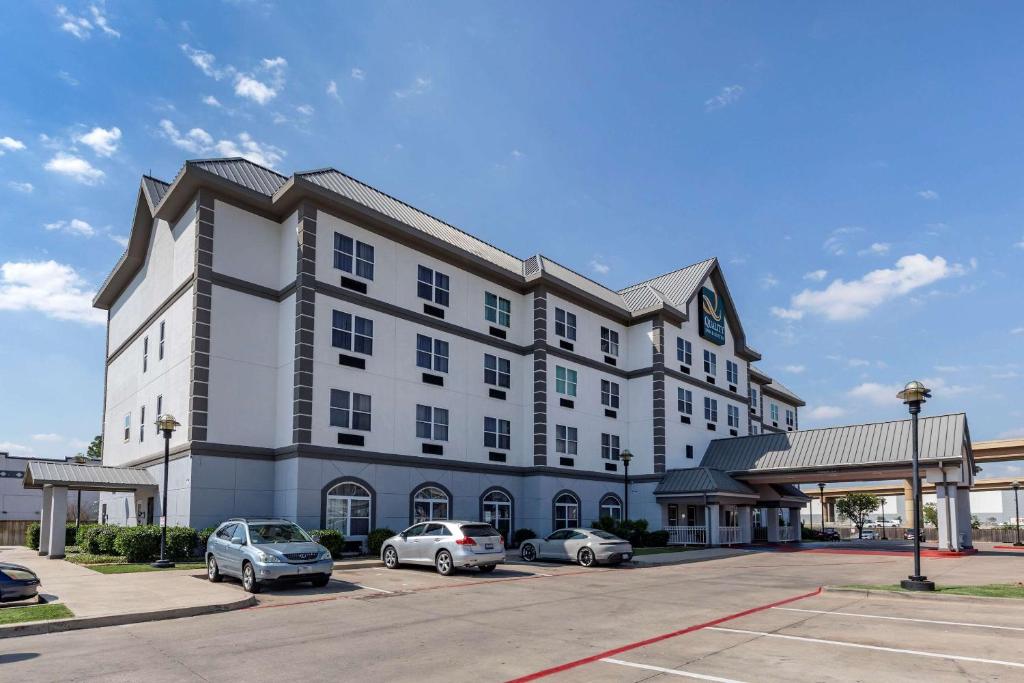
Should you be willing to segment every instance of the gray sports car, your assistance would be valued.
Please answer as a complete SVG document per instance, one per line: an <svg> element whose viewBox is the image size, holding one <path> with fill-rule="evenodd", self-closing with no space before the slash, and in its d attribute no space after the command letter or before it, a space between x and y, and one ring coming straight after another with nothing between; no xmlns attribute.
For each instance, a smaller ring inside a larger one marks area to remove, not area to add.
<svg viewBox="0 0 1024 683"><path fill-rule="evenodd" d="M602 530L583 528L569 528L556 531L545 538L535 538L524 541L520 547L521 558L529 562L540 559L568 560L578 562L581 566L589 567L601 562L616 564L632 559L634 553L631 543Z"/></svg>

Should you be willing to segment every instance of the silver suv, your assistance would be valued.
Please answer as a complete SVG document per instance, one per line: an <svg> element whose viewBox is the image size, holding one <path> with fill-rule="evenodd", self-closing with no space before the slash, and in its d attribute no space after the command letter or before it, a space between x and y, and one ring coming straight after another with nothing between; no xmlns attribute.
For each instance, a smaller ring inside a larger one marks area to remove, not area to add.
<svg viewBox="0 0 1024 683"><path fill-rule="evenodd" d="M498 564L505 561L505 550L503 538L499 531L487 523L463 521L431 521L413 525L404 531L387 539L382 545L381 558L387 569L397 568L401 563L432 565L444 576L451 575L458 568L478 567L482 573L493 571Z"/></svg>
<svg viewBox="0 0 1024 683"><path fill-rule="evenodd" d="M278 519L247 519L235 518L221 524L210 536L207 543L206 558L209 581L219 582L224 574L240 578L246 592L259 593L264 582L277 580L310 581L317 587L327 586L333 569L333 560L329 551L315 542L297 525L290 521Z"/></svg>

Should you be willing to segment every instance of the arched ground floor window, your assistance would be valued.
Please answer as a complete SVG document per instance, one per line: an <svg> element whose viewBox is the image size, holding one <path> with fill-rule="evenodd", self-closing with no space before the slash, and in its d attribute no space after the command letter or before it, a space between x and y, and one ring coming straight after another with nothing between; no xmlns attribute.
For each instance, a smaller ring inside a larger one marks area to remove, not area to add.
<svg viewBox="0 0 1024 683"><path fill-rule="evenodd" d="M570 491L563 491L556 495L554 499L553 530L576 527L579 527L579 512L580 504L579 497L574 493Z"/></svg>
<svg viewBox="0 0 1024 683"><path fill-rule="evenodd" d="M448 492L438 485L428 484L420 487L414 491L412 498L412 515L411 524L433 520L446 520L450 518L450 496Z"/></svg>
<svg viewBox="0 0 1024 683"><path fill-rule="evenodd" d="M335 529L342 533L347 541L355 541L364 540L369 533L372 521L373 494L367 485L351 480L343 480L330 486L325 495L325 512L324 527L331 529Z"/></svg>

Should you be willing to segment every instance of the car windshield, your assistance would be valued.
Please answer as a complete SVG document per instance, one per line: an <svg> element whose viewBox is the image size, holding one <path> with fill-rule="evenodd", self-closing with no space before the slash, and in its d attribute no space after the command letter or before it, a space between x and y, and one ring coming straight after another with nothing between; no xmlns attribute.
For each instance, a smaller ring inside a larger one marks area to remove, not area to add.
<svg viewBox="0 0 1024 683"><path fill-rule="evenodd" d="M589 533L601 539L610 540L621 540L616 536L608 532L601 530L593 530Z"/></svg>
<svg viewBox="0 0 1024 683"><path fill-rule="evenodd" d="M266 523L264 524L249 524L249 533L253 544L267 544L301 542L310 542L310 538L301 528L294 524L288 523Z"/></svg>

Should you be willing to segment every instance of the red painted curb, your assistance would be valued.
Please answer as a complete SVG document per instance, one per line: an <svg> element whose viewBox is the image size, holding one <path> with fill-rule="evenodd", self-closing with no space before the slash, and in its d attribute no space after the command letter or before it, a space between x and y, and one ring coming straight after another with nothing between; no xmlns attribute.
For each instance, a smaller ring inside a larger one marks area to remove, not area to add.
<svg viewBox="0 0 1024 683"><path fill-rule="evenodd" d="M542 678L622 653L726 622L775 607L818 595L823 591L820 586L815 591L792 597L725 616L706 622L622 646L577 660L529 674L507 681L507 683L524 683Z"/></svg>
<svg viewBox="0 0 1024 683"><path fill-rule="evenodd" d="M1024 551L1024 547L1020 546L1006 545L995 545L992 549L1008 550L1017 551L1019 552Z"/></svg>

